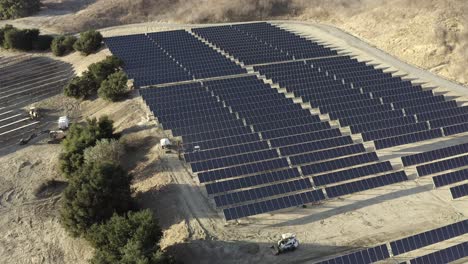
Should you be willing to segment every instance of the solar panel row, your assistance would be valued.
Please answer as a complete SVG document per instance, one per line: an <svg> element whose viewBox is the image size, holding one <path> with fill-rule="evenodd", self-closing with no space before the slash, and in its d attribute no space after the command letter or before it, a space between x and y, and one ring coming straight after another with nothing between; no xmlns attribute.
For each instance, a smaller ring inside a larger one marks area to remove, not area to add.
<svg viewBox="0 0 468 264"><path fill-rule="evenodd" d="M463 221L459 222L425 232L399 240L394 241L390 243L393 255L398 255L417 249L430 245L443 241L468 233L468 219Z"/></svg>
<svg viewBox="0 0 468 264"><path fill-rule="evenodd" d="M288 193L300 191L306 189L312 188L312 185L308 179L302 179L270 185L236 192L226 194L214 197L215 203L217 207L231 206L232 205L249 201L261 199L278 195L282 195Z"/></svg>
<svg viewBox="0 0 468 264"><path fill-rule="evenodd" d="M468 180L468 169L462 169L464 170L460 170L452 172L439 175L432 178L435 186L436 188L452 184L457 182L461 182L465 180Z"/></svg>
<svg viewBox="0 0 468 264"><path fill-rule="evenodd" d="M326 188L326 191L329 198L339 197L344 195L362 191L379 187L396 183L408 180L406 173L403 170L398 172L392 173L370 178L343 184Z"/></svg>
<svg viewBox="0 0 468 264"><path fill-rule="evenodd" d="M424 176L448 170L466 166L468 163L468 155L464 155L466 156L457 157L449 159L431 163L424 165L418 166L416 167L419 176Z"/></svg>
<svg viewBox="0 0 468 264"><path fill-rule="evenodd" d="M389 258L390 256L386 245L380 245L375 247L366 249L356 252L341 256L331 259L324 261L318 262L315 264L352 264L356 263L363 264L367 264L372 263Z"/></svg>
<svg viewBox="0 0 468 264"><path fill-rule="evenodd" d="M215 194L220 193L246 188L272 183L298 178L300 175L299 171L295 168L287 168L289 169L270 172L240 178L217 182L209 183L205 185L208 194Z"/></svg>
<svg viewBox="0 0 468 264"><path fill-rule="evenodd" d="M460 244L452 246L442 250L429 254L410 260L410 264L424 264L428 263L443 264L452 262L463 258L468 256L468 241Z"/></svg>
<svg viewBox="0 0 468 264"><path fill-rule="evenodd" d="M401 157L404 166L409 166L428 162L449 157L454 156L468 152L468 143L456 145L444 148L434 150L416 154Z"/></svg>
<svg viewBox="0 0 468 264"><path fill-rule="evenodd" d="M461 185L450 188L450 191L453 199L457 199L466 196L468 196L468 184L464 184L462 185Z"/></svg>
<svg viewBox="0 0 468 264"><path fill-rule="evenodd" d="M253 203L225 209L223 211L226 220L231 220L259 214L265 213L282 209L296 206L320 201L326 199L321 190L312 191L295 194L282 197L270 200Z"/></svg>

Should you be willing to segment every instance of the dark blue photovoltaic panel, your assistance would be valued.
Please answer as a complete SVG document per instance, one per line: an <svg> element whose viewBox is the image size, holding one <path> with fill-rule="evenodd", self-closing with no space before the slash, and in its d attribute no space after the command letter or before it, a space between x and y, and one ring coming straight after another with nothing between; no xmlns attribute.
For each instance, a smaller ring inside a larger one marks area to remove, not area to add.
<svg viewBox="0 0 468 264"><path fill-rule="evenodd" d="M435 187L440 187L463 181L468 180L468 169L465 169L461 170L435 176L432 178L434 183Z"/></svg>
<svg viewBox="0 0 468 264"><path fill-rule="evenodd" d="M198 174L199 181L202 183L234 177L244 175L273 170L289 167L287 160L284 158L275 159L271 160L248 164L227 168L210 171L202 172Z"/></svg>
<svg viewBox="0 0 468 264"><path fill-rule="evenodd" d="M326 191L329 198L333 198L353 193L375 188L408 180L406 173L402 171L397 172L379 176L352 182L330 187L326 188Z"/></svg>
<svg viewBox="0 0 468 264"><path fill-rule="evenodd" d="M429 263L434 264L443 264L450 263L468 256L468 241L460 244L452 246L448 248L429 254L410 260L410 264L425 264Z"/></svg>
<svg viewBox="0 0 468 264"><path fill-rule="evenodd" d="M361 144L352 145L324 150L315 152L307 153L294 156L290 156L290 160L292 165L296 165L315 162L323 160L331 159L359 153L365 152L365 147Z"/></svg>
<svg viewBox="0 0 468 264"><path fill-rule="evenodd" d="M353 139L349 136L344 136L340 137L337 137L329 139L325 139L317 141L307 142L302 143L290 146L280 148L281 155L287 156L302 153L317 151L322 149L326 149L340 146L349 145L353 144Z"/></svg>
<svg viewBox="0 0 468 264"><path fill-rule="evenodd" d="M431 174L440 172L465 166L468 164L468 155L464 156L449 159L436 162L427 164L425 165L417 166L418 175L421 176L425 176Z"/></svg>
<svg viewBox="0 0 468 264"><path fill-rule="evenodd" d="M244 188L254 187L254 186L284 181L300 177L299 171L295 168L289 168L289 169L272 172L265 173L239 178L223 181L213 183L209 183L205 185L208 194L214 194L221 193Z"/></svg>
<svg viewBox="0 0 468 264"><path fill-rule="evenodd" d="M314 184L318 186L330 184L353 179L366 176L393 170L392 164L388 161L387 162L377 163L353 168L334 172L329 173L313 177Z"/></svg>
<svg viewBox="0 0 468 264"><path fill-rule="evenodd" d="M433 244L459 236L466 234L468 231L468 219L463 221L459 222L435 229L422 233L415 235L391 242L390 245L391 246L393 255L398 255Z"/></svg>
<svg viewBox="0 0 468 264"><path fill-rule="evenodd" d="M450 193L451 191L452 197L453 199L457 199L466 196L468 196L468 184L462 184L464 185L457 186L450 188Z"/></svg>
<svg viewBox="0 0 468 264"><path fill-rule="evenodd" d="M314 190L316 191L311 191L287 196L281 197L275 199L263 201L246 205L243 205L222 210L224 214L227 221L232 220L273 211L305 204L320 201L326 199L322 191L323 190Z"/></svg>
<svg viewBox="0 0 468 264"><path fill-rule="evenodd" d="M468 143L464 143L466 144L457 145L439 149L434 150L416 154L402 157L402 161L405 166L409 166L417 164L425 163L431 161L461 154L468 152Z"/></svg>
<svg viewBox="0 0 468 264"><path fill-rule="evenodd" d="M367 153L349 157L317 163L309 165L303 166L302 165L301 169L305 175L311 175L320 173L328 171L336 170L342 168L354 166L359 164L370 163L368 162L378 161L377 153L371 152L373 153Z"/></svg>
<svg viewBox="0 0 468 264"><path fill-rule="evenodd" d="M389 258L390 256L386 245L380 245L375 247L366 249L345 255L340 256L335 258L315 263L316 264L341 264L345 263L354 264L368 264L372 263Z"/></svg>
<svg viewBox="0 0 468 264"><path fill-rule="evenodd" d="M214 197L215 203L217 207L231 206L231 205L239 203L243 203L249 201L266 198L272 196L280 195L312 188L312 185L309 179L301 179L293 181L285 182L246 190L230 193Z"/></svg>
<svg viewBox="0 0 468 264"><path fill-rule="evenodd" d="M374 141L374 142L376 149L382 149L391 147L401 145L417 142L431 139L439 137L443 137L442 132L440 129L435 129L433 130L425 131L402 135L389 138L386 138Z"/></svg>

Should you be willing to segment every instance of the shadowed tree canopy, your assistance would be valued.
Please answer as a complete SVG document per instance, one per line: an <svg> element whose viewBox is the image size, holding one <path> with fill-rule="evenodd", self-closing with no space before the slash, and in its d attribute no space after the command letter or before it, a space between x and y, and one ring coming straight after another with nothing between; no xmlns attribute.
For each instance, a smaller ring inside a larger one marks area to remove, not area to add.
<svg viewBox="0 0 468 264"><path fill-rule="evenodd" d="M132 179L130 175L118 165L110 163L106 163L94 162L96 163L86 164L73 176L63 194L63 200L61 212L61 220L63 225L68 232L74 236L79 236L86 233L93 224L101 223L109 219L115 213L122 214L130 209L132 202L130 183Z"/></svg>

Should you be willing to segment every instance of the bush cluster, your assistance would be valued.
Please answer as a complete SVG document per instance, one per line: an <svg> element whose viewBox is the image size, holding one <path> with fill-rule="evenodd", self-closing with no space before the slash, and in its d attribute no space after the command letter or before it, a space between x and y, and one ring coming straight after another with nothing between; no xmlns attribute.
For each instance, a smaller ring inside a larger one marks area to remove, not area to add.
<svg viewBox="0 0 468 264"><path fill-rule="evenodd" d="M14 49L18 50L27 51L35 50L44 51L49 49L53 38L47 35L40 35L40 31L37 29L19 29L14 27L10 25L6 25L2 28L0 28L0 44L3 48L8 49Z"/></svg>
<svg viewBox="0 0 468 264"><path fill-rule="evenodd" d="M113 121L105 116L97 120L96 118L87 120L87 124L83 126L77 124L73 124L68 131L66 139L63 142L64 151L60 156L60 168L62 173L68 178L69 178L77 171L81 168L84 162L84 151L86 148L94 146L98 140L112 138L114 137L113 130Z"/></svg>
<svg viewBox="0 0 468 264"><path fill-rule="evenodd" d="M101 46L103 39L103 37L100 32L94 30L90 30L85 32L80 33L80 36L78 40L74 43L73 48L77 51L81 52L81 54L86 55L88 55L97 51L98 51Z"/></svg>
<svg viewBox="0 0 468 264"><path fill-rule="evenodd" d="M13 19L27 16L31 15L40 10L41 4L40 0L0 0L0 20Z"/></svg>
<svg viewBox="0 0 468 264"><path fill-rule="evenodd" d="M59 35L61 36L56 36L53 40L51 44L51 48L52 52L55 56L63 56L73 51L74 50L73 46L74 44L77 40L77 38L71 35Z"/></svg>
<svg viewBox="0 0 468 264"><path fill-rule="evenodd" d="M91 64L81 77L75 77L64 87L64 95L80 99L85 99L97 93L102 98L109 101L116 101L122 99L127 93L127 76L121 69L123 62L118 58L114 56L109 56L101 62Z"/></svg>
<svg viewBox="0 0 468 264"><path fill-rule="evenodd" d="M62 205L60 213L62 226L73 236L86 238L95 249L95 254L90 263L98 264L172 264L174 260L161 251L158 244L162 234L161 230L151 211L147 210L139 211L133 211L135 202L133 201L131 185L132 177L120 166L120 158L124 149L114 138L112 121L104 117L98 120L94 119L88 120L86 126L73 125L63 143L64 151L60 159L62 171L70 181L63 194Z"/></svg>

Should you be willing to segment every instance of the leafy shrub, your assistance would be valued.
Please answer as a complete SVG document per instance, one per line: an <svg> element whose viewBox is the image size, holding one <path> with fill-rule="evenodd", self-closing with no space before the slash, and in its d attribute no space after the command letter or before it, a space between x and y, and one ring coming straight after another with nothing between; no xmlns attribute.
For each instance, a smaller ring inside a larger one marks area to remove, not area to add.
<svg viewBox="0 0 468 264"><path fill-rule="evenodd" d="M120 164L121 159L124 153L124 148L119 141L113 139L111 140L107 139L103 139L96 142L95 146L85 149L84 154L84 163L91 163L96 161L112 163L116 164Z"/></svg>
<svg viewBox="0 0 468 264"><path fill-rule="evenodd" d="M87 120L87 126L82 126L74 123L70 128L66 138L62 143L64 151L60 156L60 168L63 174L67 177L71 177L83 165L84 161L83 153L86 148L94 146L99 139L114 138L113 129L113 121L106 116L102 116L98 121L96 118Z"/></svg>
<svg viewBox="0 0 468 264"><path fill-rule="evenodd" d="M39 11L41 6L40 0L0 0L0 20L8 19L12 19L22 17L28 16L34 13Z"/></svg>
<svg viewBox="0 0 468 264"><path fill-rule="evenodd" d="M94 30L90 30L85 32L80 33L80 38L75 42L73 46L75 50L80 52L84 55L88 55L97 51L101 46L103 38L100 32Z"/></svg>
<svg viewBox="0 0 468 264"><path fill-rule="evenodd" d="M128 79L125 73L121 70L112 74L105 80L101 84L100 88L98 89L98 93L99 97L109 101L116 101L122 99L128 93L127 87L127 83Z"/></svg>
<svg viewBox="0 0 468 264"><path fill-rule="evenodd" d="M93 77L90 72L86 71L80 76L76 76L70 80L70 82L66 85L64 89L64 93L66 96L73 97L77 99L84 99L96 93L98 89L98 85Z"/></svg>
<svg viewBox="0 0 468 264"><path fill-rule="evenodd" d="M51 49L54 55L57 56L63 56L73 51L73 46L77 39L76 37L69 35L67 36L61 35L54 38L51 44Z"/></svg>
<svg viewBox="0 0 468 264"><path fill-rule="evenodd" d="M123 61L117 57L112 55L113 56L108 56L103 60L99 62L91 64L88 68L88 69L94 77L96 81L99 85L106 79L108 78L108 76L118 71L119 68L123 66Z"/></svg>
<svg viewBox="0 0 468 264"><path fill-rule="evenodd" d="M48 35L39 35L36 41L33 42L33 48L34 50L45 51L50 49L51 48L51 44L53 40L53 37Z"/></svg>
<svg viewBox="0 0 468 264"><path fill-rule="evenodd" d="M159 250L158 242L161 238L162 234L160 227L149 210L135 212L130 212L125 216L119 216L115 214L104 224L93 226L88 234L87 238L96 249L95 255L91 261L94 264L105 264L110 263L129 264L146 263L144 264L169 263L173 263L173 261Z"/></svg>
<svg viewBox="0 0 468 264"><path fill-rule="evenodd" d="M132 201L130 184L132 179L130 175L118 165L107 163L94 162L83 166L70 181L63 194L63 199L61 211L61 223L70 234L76 237L85 234L92 225L106 221L115 213L122 214L130 209Z"/></svg>
<svg viewBox="0 0 468 264"><path fill-rule="evenodd" d="M0 28L0 46L3 47L4 47L4 36L7 31L14 29L15 28L11 25L8 24L4 26L5 27Z"/></svg>
<svg viewBox="0 0 468 264"><path fill-rule="evenodd" d="M4 34L3 47L7 49L14 49L26 51L29 51L33 49L33 43L38 40L39 34L40 33L38 29L29 29L21 30L14 28L12 28L5 31Z"/></svg>

